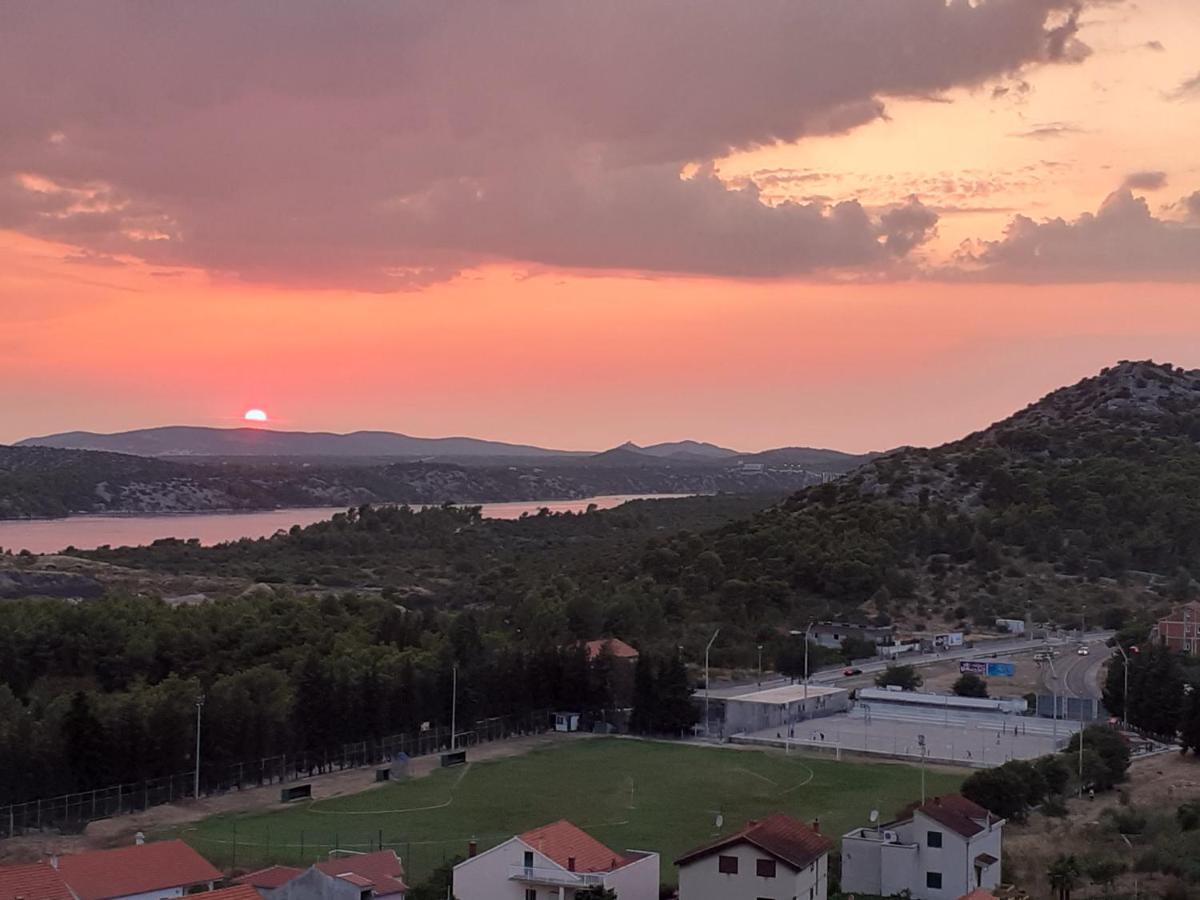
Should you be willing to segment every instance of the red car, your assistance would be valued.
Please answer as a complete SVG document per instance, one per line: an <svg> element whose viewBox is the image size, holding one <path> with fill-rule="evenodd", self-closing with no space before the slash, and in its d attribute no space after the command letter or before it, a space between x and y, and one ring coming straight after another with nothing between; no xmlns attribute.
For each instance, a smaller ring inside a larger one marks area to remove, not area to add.
<svg viewBox="0 0 1200 900"><path fill-rule="evenodd" d="M853 667L849 667L843 670L843 675L848 677L862 674L862 669Z"/></svg>

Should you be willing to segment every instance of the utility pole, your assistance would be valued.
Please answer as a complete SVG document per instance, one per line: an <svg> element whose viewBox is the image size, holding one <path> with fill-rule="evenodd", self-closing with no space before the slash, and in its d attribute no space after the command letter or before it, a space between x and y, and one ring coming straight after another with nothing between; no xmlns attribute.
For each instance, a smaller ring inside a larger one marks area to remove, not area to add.
<svg viewBox="0 0 1200 900"><path fill-rule="evenodd" d="M200 792L200 773L201 751L201 717L202 711L205 701L204 695L202 694L197 696L195 701L196 713L196 734L195 757L194 784L194 799L198 800Z"/></svg>
<svg viewBox="0 0 1200 900"><path fill-rule="evenodd" d="M1083 760L1084 738L1084 725L1082 703L1080 706L1080 729L1078 733L1079 741L1078 768L1079 796L1082 799L1083 787Z"/></svg>
<svg viewBox="0 0 1200 900"><path fill-rule="evenodd" d="M1054 668L1053 659L1051 658L1047 660L1051 674L1051 684L1053 707L1053 740L1055 749L1057 752L1057 741L1058 703L1058 698L1057 687L1058 677Z"/></svg>
<svg viewBox="0 0 1200 900"><path fill-rule="evenodd" d="M921 752L921 803L923 807L926 800L926 788L925 761L927 750L925 734L918 734L918 742Z"/></svg>
<svg viewBox="0 0 1200 900"><path fill-rule="evenodd" d="M450 750L453 752L456 748L456 717L457 695L457 665L452 666L452 722L451 745Z"/></svg>
<svg viewBox="0 0 1200 900"><path fill-rule="evenodd" d="M714 633L712 637L707 644L705 650L705 690L704 703L705 725L705 735L708 736L710 732L709 715L709 661L710 651L712 646L720 632L720 627Z"/></svg>
<svg viewBox="0 0 1200 900"><path fill-rule="evenodd" d="M816 624L811 621L803 631L793 629L788 634L795 636L803 635L804 639L804 690L803 695L805 716L807 716L808 710L809 661L809 639L812 627Z"/></svg>
<svg viewBox="0 0 1200 900"><path fill-rule="evenodd" d="M763 644L757 644L758 658L758 677L761 684L763 671L762 666L762 658Z"/></svg>

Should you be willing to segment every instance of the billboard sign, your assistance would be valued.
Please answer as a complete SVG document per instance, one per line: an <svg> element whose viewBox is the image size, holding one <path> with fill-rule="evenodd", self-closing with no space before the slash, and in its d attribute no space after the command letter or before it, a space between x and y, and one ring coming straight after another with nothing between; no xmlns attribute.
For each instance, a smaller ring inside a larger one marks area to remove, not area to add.
<svg viewBox="0 0 1200 900"><path fill-rule="evenodd" d="M960 660L959 665L959 671L963 674L969 673L984 677L1013 677L1015 673L1015 664L1008 662L973 660Z"/></svg>

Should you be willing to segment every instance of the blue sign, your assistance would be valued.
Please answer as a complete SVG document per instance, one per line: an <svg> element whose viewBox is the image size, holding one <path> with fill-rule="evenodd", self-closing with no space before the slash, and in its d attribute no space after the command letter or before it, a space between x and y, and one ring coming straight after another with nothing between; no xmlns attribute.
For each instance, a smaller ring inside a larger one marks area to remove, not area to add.
<svg viewBox="0 0 1200 900"><path fill-rule="evenodd" d="M1015 665L1010 662L988 662L986 672L987 677L1013 677L1015 674Z"/></svg>

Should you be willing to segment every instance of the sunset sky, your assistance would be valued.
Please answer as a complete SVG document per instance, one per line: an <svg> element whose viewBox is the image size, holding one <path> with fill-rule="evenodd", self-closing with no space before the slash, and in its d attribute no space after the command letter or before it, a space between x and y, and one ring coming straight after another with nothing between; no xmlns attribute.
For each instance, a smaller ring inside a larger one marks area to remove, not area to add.
<svg viewBox="0 0 1200 900"><path fill-rule="evenodd" d="M1122 358L1147 358L1200 368L1200 17L1195 0L503 0L315 3L179 2L89 4L16 0L0 8L0 442L69 429L112 431L166 424L236 425L249 407L267 410L275 427L308 430L390 429L423 436L459 434L572 449L694 438L747 450L798 444L858 451L955 439Z"/></svg>

